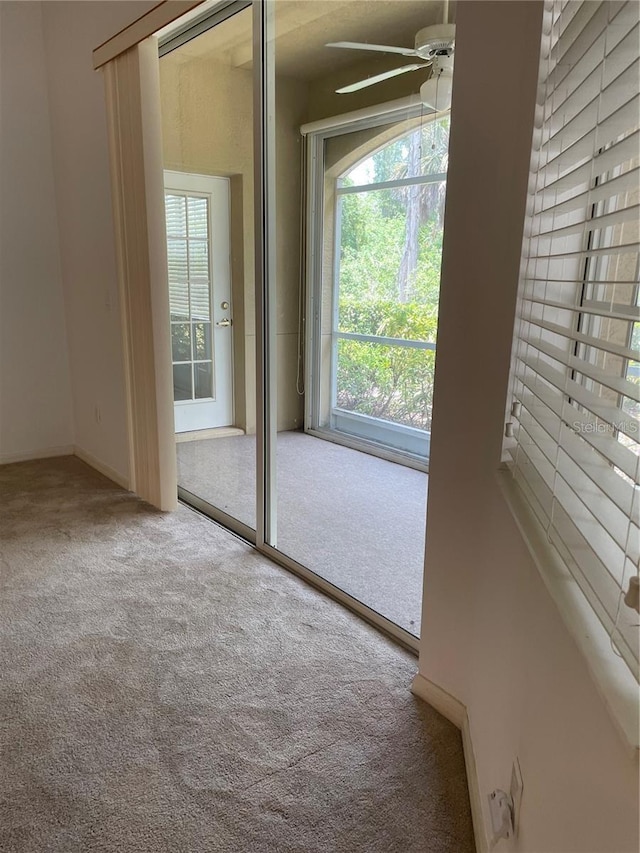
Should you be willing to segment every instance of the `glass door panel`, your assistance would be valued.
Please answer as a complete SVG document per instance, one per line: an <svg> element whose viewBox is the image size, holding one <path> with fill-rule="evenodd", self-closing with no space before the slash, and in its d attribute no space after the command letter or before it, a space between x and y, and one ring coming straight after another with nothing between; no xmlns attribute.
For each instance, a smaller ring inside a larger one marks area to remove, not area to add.
<svg viewBox="0 0 640 853"><path fill-rule="evenodd" d="M364 94L351 99L329 90L357 74L365 75L362 55L340 56L342 82L331 65L334 55L322 43L315 52L294 57L292 45L311 10L322 17L322 3L275 3L272 122L275 144L276 231L272 248L277 253L269 292L275 325L270 338L275 381L269 400L276 410L274 466L277 474L277 495L272 487L272 531L266 543L415 636L419 636L426 508L427 475L424 470L392 461L389 449L418 467L428 454L436 332L448 133L448 121L436 124L419 104L391 117L369 118L367 123L350 124L344 115L363 106ZM331 16L323 16L323 41L339 41L350 13L346 4L331 4ZM318 144L300 134L300 125L330 115L337 118ZM309 213L304 203L309 169L313 175L315 170L313 221L300 230ZM416 83L395 81L395 97L411 93ZM387 25L394 17L393 4L379 4ZM376 103L373 93L366 93L369 104ZM407 41L413 24L407 21Z"/></svg>
<svg viewBox="0 0 640 853"><path fill-rule="evenodd" d="M227 9L229 16L185 44L161 56L160 63L168 253L178 477L181 494L253 539L256 526L256 374L254 273L252 9L241 3Z"/></svg>
<svg viewBox="0 0 640 853"><path fill-rule="evenodd" d="M382 2L365 6L351 0L267 0L242 9L161 60L164 142L167 170L228 181L227 226L213 214L213 199L200 204L200 219L190 220L190 205L208 194L171 188L167 204L173 358L176 408L217 399L221 327L232 345L232 414L225 425L177 433L180 494L256 542L259 549L334 586L337 597L360 603L414 635L419 636L426 503L428 442L435 347L448 127L413 97L431 71L412 63L413 74L397 74L391 67L399 58L329 47L347 37L366 42L410 45L423 23L423 6ZM221 299L215 260L227 256L230 295ZM381 64L390 78L340 95L335 90L355 80L380 80ZM408 106L390 113L378 105L405 98ZM226 252L214 246L226 226ZM321 122L322 130L300 132L310 122Z"/></svg>

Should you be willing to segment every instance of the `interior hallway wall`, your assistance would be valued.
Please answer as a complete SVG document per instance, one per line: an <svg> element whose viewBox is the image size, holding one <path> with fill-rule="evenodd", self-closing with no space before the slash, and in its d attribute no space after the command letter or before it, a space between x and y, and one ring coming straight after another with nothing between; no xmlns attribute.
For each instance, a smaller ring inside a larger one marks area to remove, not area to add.
<svg viewBox="0 0 640 853"><path fill-rule="evenodd" d="M84 456L126 486L128 479L129 453L120 318L110 180L103 73L92 68L93 49L156 4L152 2L68 2L57 0L43 3L44 28L60 250L72 384L75 443Z"/></svg>
<svg viewBox="0 0 640 853"><path fill-rule="evenodd" d="M524 210L527 187L542 2L486 2L458 3L455 70L429 489L420 672L467 706L486 824L490 828L486 795L495 788L509 790L512 762L519 756L524 784L519 839L498 849L539 853L628 853L638 850L638 758L622 738L601 697L586 664L533 563L498 486L496 475L500 460ZM500 110L488 108L486 80L491 80L491 103ZM500 52L486 52L487 43L501 44Z"/></svg>
<svg viewBox="0 0 640 853"><path fill-rule="evenodd" d="M1 2L0 10L0 239L0 463L70 451L74 441L71 391L55 200L41 7L39 3Z"/></svg>

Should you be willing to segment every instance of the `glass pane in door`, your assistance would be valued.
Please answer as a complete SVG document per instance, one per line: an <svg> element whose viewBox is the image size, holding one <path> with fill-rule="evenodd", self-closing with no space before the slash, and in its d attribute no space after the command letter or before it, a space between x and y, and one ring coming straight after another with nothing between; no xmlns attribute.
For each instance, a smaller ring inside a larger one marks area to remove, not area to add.
<svg viewBox="0 0 640 853"><path fill-rule="evenodd" d="M214 397L214 382L211 312L212 295L209 258L210 237L209 230L209 198L171 192L165 194L165 202L167 229L167 246L173 368L174 378L174 403L185 403Z"/></svg>
<svg viewBox="0 0 640 853"><path fill-rule="evenodd" d="M352 124L348 114L367 108L414 93L429 73L404 76L342 95L335 90L371 76L382 57L324 46L342 40L352 12L347 3L320 4L302 1L275 5L276 250L276 268L270 291L277 326L271 352L276 361L277 391L277 526L270 541L279 551L414 635L419 635L426 509L428 447L436 337L448 123L435 127L432 114L418 106L395 118ZM392 26L396 43L410 45L421 24L401 3L369 4L366 40L385 44ZM304 53L293 50L313 15L322 19L322 38ZM333 119L321 145L299 133L303 123ZM301 232L309 176L316 203L306 230Z"/></svg>
<svg viewBox="0 0 640 853"><path fill-rule="evenodd" d="M256 525L256 443L253 192L252 9L244 7L188 43L161 57L160 68L172 336L178 480L183 495L205 503L204 508L248 536Z"/></svg>

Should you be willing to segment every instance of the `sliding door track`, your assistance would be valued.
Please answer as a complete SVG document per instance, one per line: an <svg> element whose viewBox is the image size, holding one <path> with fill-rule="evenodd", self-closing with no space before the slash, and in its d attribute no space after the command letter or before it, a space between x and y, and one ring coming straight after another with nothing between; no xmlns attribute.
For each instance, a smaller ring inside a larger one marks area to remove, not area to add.
<svg viewBox="0 0 640 853"><path fill-rule="evenodd" d="M387 618L381 615L318 574L266 543L262 546L257 546L255 530L183 488L178 487L178 498L183 504L205 516L238 537L278 565L303 580L318 591L324 594L356 615L414 655L418 656L419 646L419 639Z"/></svg>

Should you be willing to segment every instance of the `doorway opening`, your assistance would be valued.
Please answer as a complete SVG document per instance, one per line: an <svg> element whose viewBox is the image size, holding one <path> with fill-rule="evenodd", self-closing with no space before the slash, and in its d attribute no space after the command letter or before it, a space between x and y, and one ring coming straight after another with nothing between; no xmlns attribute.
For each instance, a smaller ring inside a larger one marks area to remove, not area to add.
<svg viewBox="0 0 640 853"><path fill-rule="evenodd" d="M252 541L256 541L256 349L253 188L253 78L251 54L253 35L252 9L247 2L213 4L206 29L195 38L174 36L183 29L178 21L160 40L160 79L170 293L173 339L174 403L179 494ZM248 64L232 54L232 45L248 45ZM186 196L186 215L176 226L174 209ZM189 204L198 217L196 238L192 238ZM187 303L187 295L196 303L197 313ZM191 312L188 326L185 316L188 307Z"/></svg>
<svg viewBox="0 0 640 853"><path fill-rule="evenodd" d="M221 4L217 21L191 38L170 36L161 43L160 73L167 214L177 432L195 440L177 442L179 495L256 544L260 550L307 578L414 649L420 632L429 439L449 118L425 107L416 93L422 79L387 74L379 87L343 99L335 90L346 78L367 77L394 59L330 52L328 43L342 39L346 29L368 41L410 44L419 28L442 17L439 3L427 12L422 2L368 4L357 0ZM190 204L202 217L204 189L184 188L189 175L227 183L229 298L220 294L214 268L217 232L214 193L208 196L210 281L202 277L204 235L194 238L195 254L202 266L190 270L191 236L200 226L189 221ZM220 365L229 377L231 407L222 418L207 420L218 397ZM217 354L217 341L226 340L229 357Z"/></svg>

